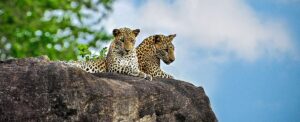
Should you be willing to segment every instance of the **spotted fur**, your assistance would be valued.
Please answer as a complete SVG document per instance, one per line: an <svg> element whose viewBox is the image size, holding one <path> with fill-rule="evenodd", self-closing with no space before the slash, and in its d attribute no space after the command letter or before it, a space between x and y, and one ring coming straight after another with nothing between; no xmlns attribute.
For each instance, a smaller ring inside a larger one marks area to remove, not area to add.
<svg viewBox="0 0 300 122"><path fill-rule="evenodd" d="M83 61L78 61L62 62L70 66L78 67L79 68L87 72L91 73L95 73L106 72L106 68L105 59L95 59L97 60Z"/></svg>
<svg viewBox="0 0 300 122"><path fill-rule="evenodd" d="M136 48L138 57L139 65L140 70L146 73L151 75L152 77L169 78L173 78L173 76L166 73L160 68L160 61L161 59L164 63L168 64L172 63L175 59L174 50L174 44L173 46L172 41L176 35L177 34L175 34L167 36L163 35L154 35L147 38L143 40L143 42Z"/></svg>
<svg viewBox="0 0 300 122"><path fill-rule="evenodd" d="M110 46L106 59L107 72L111 72L120 73L135 76L142 77L147 79L152 80L152 79L151 75L149 75L139 70L138 60L136 50L134 46L136 39L136 38L140 31L139 29L133 30L132 30L128 28L122 28L118 29L114 29L113 31L114 39Z"/></svg>

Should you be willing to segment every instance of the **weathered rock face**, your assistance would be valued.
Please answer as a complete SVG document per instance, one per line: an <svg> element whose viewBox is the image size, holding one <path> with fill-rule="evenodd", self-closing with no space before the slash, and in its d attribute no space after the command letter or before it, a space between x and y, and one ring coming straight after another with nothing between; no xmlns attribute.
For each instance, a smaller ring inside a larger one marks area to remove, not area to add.
<svg viewBox="0 0 300 122"><path fill-rule="evenodd" d="M192 84L181 81L168 79L155 79L151 81L144 80L140 78L117 74L107 73L95 74L91 74L74 67L68 67L62 63L52 62L44 57L32 58L13 60L9 60L0 62L0 121L52 121L56 122L61 121L84 121L117 122L121 121L126 122L153 122L157 121L166 122L186 121L205 122L215 122L217 120L210 106L209 100L202 87L196 87Z"/></svg>

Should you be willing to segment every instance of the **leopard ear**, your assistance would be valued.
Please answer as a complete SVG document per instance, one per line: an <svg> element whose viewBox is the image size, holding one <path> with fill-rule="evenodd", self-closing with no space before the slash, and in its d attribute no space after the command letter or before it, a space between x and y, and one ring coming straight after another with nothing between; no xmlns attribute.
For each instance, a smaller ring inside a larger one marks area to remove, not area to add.
<svg viewBox="0 0 300 122"><path fill-rule="evenodd" d="M159 35L155 35L154 38L154 42L157 43L161 42L161 39Z"/></svg>
<svg viewBox="0 0 300 122"><path fill-rule="evenodd" d="M175 39L176 35L177 34L172 34L168 36L170 39L170 41L172 41L174 37Z"/></svg>
<svg viewBox="0 0 300 122"><path fill-rule="evenodd" d="M134 35L135 33L135 37L137 37L138 33L139 35L140 29L135 29L136 30L133 30Z"/></svg>
<svg viewBox="0 0 300 122"><path fill-rule="evenodd" d="M113 36L115 36L115 37L120 33L119 29L113 29Z"/></svg>

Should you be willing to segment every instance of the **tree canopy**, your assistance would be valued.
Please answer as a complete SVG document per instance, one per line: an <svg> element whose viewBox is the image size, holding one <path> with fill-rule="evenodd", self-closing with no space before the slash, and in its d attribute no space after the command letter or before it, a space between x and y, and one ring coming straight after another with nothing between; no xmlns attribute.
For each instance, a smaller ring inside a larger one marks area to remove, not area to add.
<svg viewBox="0 0 300 122"><path fill-rule="evenodd" d="M93 48L100 51L103 46L103 43L108 41L113 37L106 32L105 28L101 24L102 20L106 18L112 10L112 5L115 0L0 0L0 59L3 60L11 57L18 58L43 55L48 55L49 58L53 60L69 60L71 59L76 60L78 56L86 51L86 47ZM85 44L87 46L82 46L81 44ZM81 51L77 48L81 48Z"/></svg>

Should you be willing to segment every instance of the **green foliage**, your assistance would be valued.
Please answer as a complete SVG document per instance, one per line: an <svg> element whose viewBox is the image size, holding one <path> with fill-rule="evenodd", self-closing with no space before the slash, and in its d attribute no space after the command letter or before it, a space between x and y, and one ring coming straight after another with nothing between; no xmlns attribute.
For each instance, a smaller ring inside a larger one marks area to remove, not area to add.
<svg viewBox="0 0 300 122"><path fill-rule="evenodd" d="M78 47L79 51L79 54L83 60L87 61L89 60L104 59L106 56L107 51L107 47L102 48L100 52L99 53L98 55L96 51L96 53L92 53L88 48L88 46L84 44L80 44Z"/></svg>
<svg viewBox="0 0 300 122"><path fill-rule="evenodd" d="M114 0L0 0L0 60L6 59L12 57L19 58L33 56L46 55L53 60L69 60L71 59L76 60L79 55L91 55L87 48L92 48L98 50L102 48L102 44L109 41L112 37L101 25L102 20L106 18L108 14L112 11L111 7ZM81 43L86 45L86 47L82 47Z"/></svg>
<svg viewBox="0 0 300 122"><path fill-rule="evenodd" d="M79 51L79 55L83 58L87 56L91 55L91 51L87 49L89 48L87 47L89 46L82 44L78 46Z"/></svg>
<svg viewBox="0 0 300 122"><path fill-rule="evenodd" d="M108 51L108 48L106 47L104 47L100 52L99 58L103 58L101 59L105 58Z"/></svg>

